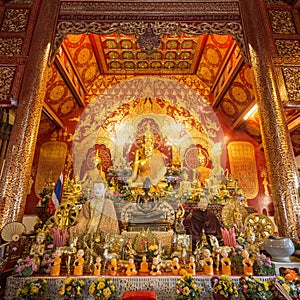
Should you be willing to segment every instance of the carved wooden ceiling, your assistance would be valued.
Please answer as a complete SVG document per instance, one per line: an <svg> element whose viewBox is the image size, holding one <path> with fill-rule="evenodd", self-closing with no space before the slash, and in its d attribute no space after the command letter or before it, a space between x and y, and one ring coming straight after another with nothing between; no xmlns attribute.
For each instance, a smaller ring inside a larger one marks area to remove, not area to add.
<svg viewBox="0 0 300 300"><path fill-rule="evenodd" d="M200 94L217 110L227 117L235 130L242 130L261 144L261 138L258 114L254 113L246 122L243 118L256 102L253 88L251 67L246 63L247 58L241 41L236 41L231 34L190 34L181 30L173 34L165 34L155 35L149 25L143 35L126 34L119 30L108 30L108 34L86 33L67 34L57 51L56 55L48 75L47 90L39 134L39 138L49 134L57 126L66 129L71 121L77 118L85 107L96 95L118 83L136 76L158 76L176 80L189 86ZM286 110L287 119L290 124L291 134L296 155L300 154L300 130L295 122L299 115L297 110ZM77 1L61 1L68 5ZM234 5L236 1L232 1Z"/></svg>

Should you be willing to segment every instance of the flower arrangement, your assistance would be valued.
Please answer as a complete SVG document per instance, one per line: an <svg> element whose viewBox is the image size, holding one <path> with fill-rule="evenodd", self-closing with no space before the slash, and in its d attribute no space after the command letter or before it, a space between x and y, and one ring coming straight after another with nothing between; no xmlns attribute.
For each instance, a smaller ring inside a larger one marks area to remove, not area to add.
<svg viewBox="0 0 300 300"><path fill-rule="evenodd" d="M77 203L82 204L84 204L88 199L88 197L82 193L80 194L79 195L77 199Z"/></svg>
<svg viewBox="0 0 300 300"><path fill-rule="evenodd" d="M99 278L98 278L94 281L91 284L89 288L89 293L96 299L110 299L111 295L115 293L116 291L115 285L113 283L111 279L101 277Z"/></svg>
<svg viewBox="0 0 300 300"><path fill-rule="evenodd" d="M71 297L82 296L84 291L85 285L84 281L78 278L76 278L68 277L64 282L58 294L66 299L68 299Z"/></svg>
<svg viewBox="0 0 300 300"><path fill-rule="evenodd" d="M254 262L253 266L254 272L257 276L264 276L271 275L275 275L275 265L272 263L270 258L263 254L258 254L255 259Z"/></svg>
<svg viewBox="0 0 300 300"><path fill-rule="evenodd" d="M191 276L187 274L186 274L177 281L176 286L176 291L177 299L200 299L201 289L201 287L196 284L195 279Z"/></svg>
<svg viewBox="0 0 300 300"><path fill-rule="evenodd" d="M234 250L231 254L230 259L233 264L239 264L241 265L243 261L242 253L243 247L239 245L237 245L234 248Z"/></svg>
<svg viewBox="0 0 300 300"><path fill-rule="evenodd" d="M153 244L149 246L148 249L150 259L157 255L158 250L159 248L157 244Z"/></svg>
<svg viewBox="0 0 300 300"><path fill-rule="evenodd" d="M300 280L299 274L298 276L295 271L291 270L286 270L287 272L285 277L279 276L276 277L276 282L280 284L280 288L293 299L300 299L300 287L298 283L297 285L297 280ZM289 280L285 278L289 278L291 280Z"/></svg>
<svg viewBox="0 0 300 300"><path fill-rule="evenodd" d="M28 277L32 275L32 273L38 271L38 267L36 263L28 256L24 259L21 258L17 260L17 264L15 265L14 272L18 274L19 276Z"/></svg>
<svg viewBox="0 0 300 300"><path fill-rule="evenodd" d="M257 300L262 300L273 299L272 282L268 281L262 281L261 279L251 276L247 276L249 277L241 277L240 280L240 288L246 299Z"/></svg>
<svg viewBox="0 0 300 300"><path fill-rule="evenodd" d="M229 297L233 295L236 296L238 296L238 288L234 282L231 279L229 275L221 275L220 278L216 277L212 277L211 282L212 280L213 292L214 294L218 294L223 296L224 297Z"/></svg>
<svg viewBox="0 0 300 300"><path fill-rule="evenodd" d="M287 269L283 272L284 274L285 281L286 280L290 282L293 282L300 283L300 275L298 274L297 273L294 269Z"/></svg>
<svg viewBox="0 0 300 300"><path fill-rule="evenodd" d="M30 280L28 279L23 282L22 287L17 290L17 295L16 295L18 299L27 299L31 297L35 297L39 295L41 295L48 290L47 281L44 279Z"/></svg>

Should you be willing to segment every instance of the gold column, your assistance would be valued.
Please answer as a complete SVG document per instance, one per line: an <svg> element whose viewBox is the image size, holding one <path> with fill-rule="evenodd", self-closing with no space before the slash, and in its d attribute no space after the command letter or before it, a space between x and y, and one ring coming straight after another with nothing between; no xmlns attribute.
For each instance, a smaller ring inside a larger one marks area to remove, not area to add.
<svg viewBox="0 0 300 300"><path fill-rule="evenodd" d="M21 221L24 213L27 191L38 132L40 119L46 87L46 74L53 34L59 9L59 0L44 0L40 2L40 9L35 30L33 34L31 47L24 74L22 86L20 91L19 102L16 114L16 117L8 147L8 151L0 184L0 229L6 224L15 221Z"/></svg>
<svg viewBox="0 0 300 300"><path fill-rule="evenodd" d="M295 159L281 100L279 94L268 41L271 38L265 29L261 12L263 1L255 0L241 0L240 4L245 27L245 32L249 45L250 53L250 57L256 88L257 100L259 111L262 137L268 171L270 175L272 197L275 207L275 219L281 236L292 237L300 237L300 205L298 191L298 177Z"/></svg>

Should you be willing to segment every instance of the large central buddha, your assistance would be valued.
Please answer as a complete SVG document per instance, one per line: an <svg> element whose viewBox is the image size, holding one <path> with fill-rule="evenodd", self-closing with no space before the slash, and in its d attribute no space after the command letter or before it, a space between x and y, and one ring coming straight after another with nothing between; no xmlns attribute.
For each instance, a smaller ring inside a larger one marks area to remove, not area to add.
<svg viewBox="0 0 300 300"><path fill-rule="evenodd" d="M152 185L155 186L162 180L166 172L166 168L163 157L160 151L154 148L154 135L148 128L143 136L143 143L142 148L136 150L133 165L132 171L132 175L129 179L129 184L133 187L143 186L142 185L146 178L150 179Z"/></svg>

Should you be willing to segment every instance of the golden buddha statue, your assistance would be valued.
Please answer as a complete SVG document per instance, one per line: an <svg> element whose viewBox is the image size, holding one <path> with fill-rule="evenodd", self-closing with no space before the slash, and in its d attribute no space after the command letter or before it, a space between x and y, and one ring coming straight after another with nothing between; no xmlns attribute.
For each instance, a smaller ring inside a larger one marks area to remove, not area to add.
<svg viewBox="0 0 300 300"><path fill-rule="evenodd" d="M196 184L196 187L199 189L206 186L206 181L211 175L211 169L206 167L206 162L205 164L206 159L204 155L202 153L200 149L198 153L199 166L197 169L198 176Z"/></svg>
<svg viewBox="0 0 300 300"><path fill-rule="evenodd" d="M102 169L101 160L101 159L98 155L98 150L95 155L92 159L91 161L92 163L92 168L86 171L82 178L82 180L80 182L82 186L82 190L90 192L92 190L94 182L99 181L99 176L104 183L105 181L105 174Z"/></svg>
<svg viewBox="0 0 300 300"><path fill-rule="evenodd" d="M143 137L143 144L141 149L136 149L133 165L132 172L132 176L128 179L129 184L133 187L137 187L141 186L144 181L147 177L150 179L152 185L155 186L162 180L166 172L166 168L163 157L160 151L154 148L154 134L150 130L150 126L148 123L148 127Z"/></svg>

